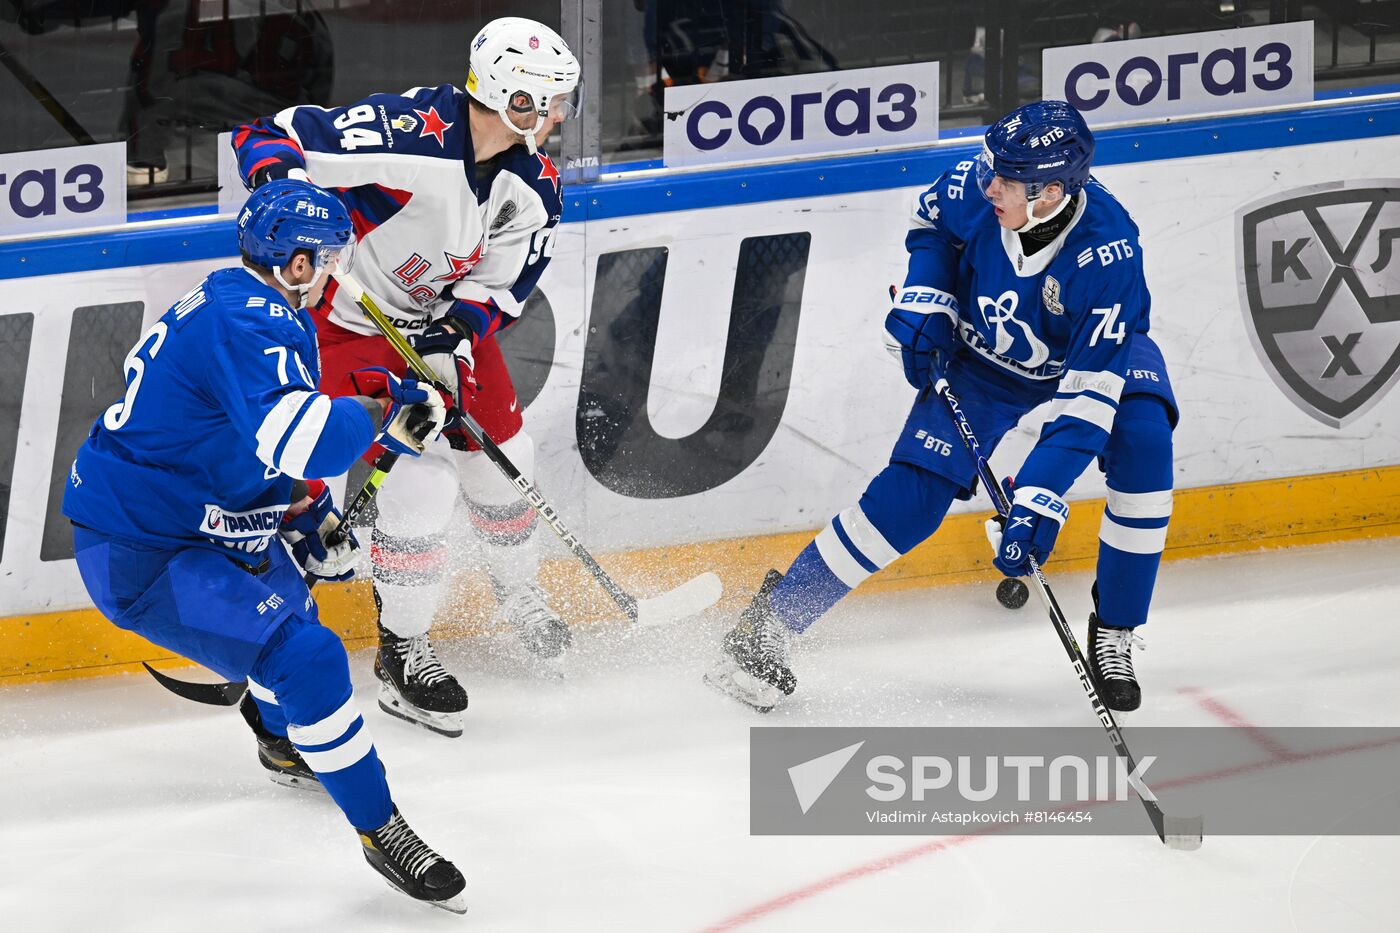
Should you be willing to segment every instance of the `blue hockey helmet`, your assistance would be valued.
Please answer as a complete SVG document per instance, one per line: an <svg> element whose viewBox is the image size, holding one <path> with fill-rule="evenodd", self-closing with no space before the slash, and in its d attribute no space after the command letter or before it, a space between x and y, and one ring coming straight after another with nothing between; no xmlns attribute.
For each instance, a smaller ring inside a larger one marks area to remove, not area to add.
<svg viewBox="0 0 1400 933"><path fill-rule="evenodd" d="M355 239L352 221L344 205L336 195L309 182L295 179L269 181L250 195L238 217L239 250L248 262L271 271L285 288L307 294L324 271L349 273L353 259ZM293 286L282 279L281 271L300 249L309 252L316 273L310 284Z"/></svg>
<svg viewBox="0 0 1400 933"><path fill-rule="evenodd" d="M1048 184L1059 182L1068 196L1083 188L1090 176L1094 150L1093 135L1080 113L1066 101L1046 100L1026 104L1008 113L990 127L985 135L983 151L977 162L977 180L984 197L993 177L1024 183L1028 200L1036 200Z"/></svg>

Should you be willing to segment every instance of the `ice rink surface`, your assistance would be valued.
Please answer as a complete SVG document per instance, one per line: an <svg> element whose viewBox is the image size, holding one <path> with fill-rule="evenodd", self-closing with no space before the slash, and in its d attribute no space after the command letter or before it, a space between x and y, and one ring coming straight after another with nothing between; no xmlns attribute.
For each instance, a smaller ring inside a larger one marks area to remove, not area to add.
<svg viewBox="0 0 1400 933"><path fill-rule="evenodd" d="M1400 839L1377 837L1212 837L1196 852L1170 851L1150 837L749 837L747 830L748 728L753 725L1094 725L1093 714L1036 599L1017 613L998 607L989 584L850 599L801 641L793 660L800 687L790 703L765 718L700 684L728 620L717 616L631 637L584 630L564 681L540 681L497 643L481 639L446 642L441 653L472 694L465 736L452 741L389 718L377 709L368 651L351 655L358 693L404 816L467 875L469 912L464 918L421 906L391 891L363 862L356 839L327 797L272 785L256 762L252 738L236 712L191 705L165 693L144 675L0 688L0 929L15 931L477 930L482 931L916 930L1023 931L1393 931L1400 928ZM1146 725L1220 725L1222 715L1261 725L1400 725L1400 540L1380 540L1166 564L1138 666L1148 701L1127 727ZM1090 578L1053 573L1050 580L1082 639Z"/></svg>

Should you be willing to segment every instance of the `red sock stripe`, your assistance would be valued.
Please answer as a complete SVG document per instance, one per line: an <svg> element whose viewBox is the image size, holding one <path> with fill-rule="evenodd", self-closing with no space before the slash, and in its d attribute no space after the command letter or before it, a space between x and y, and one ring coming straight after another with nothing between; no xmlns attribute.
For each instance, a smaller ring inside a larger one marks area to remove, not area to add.
<svg viewBox="0 0 1400 933"><path fill-rule="evenodd" d="M505 519L496 519L478 514L469 510L470 519L474 527L484 534L491 535L515 535L531 529L537 521L537 513L532 509L526 508L520 515Z"/></svg>
<svg viewBox="0 0 1400 933"><path fill-rule="evenodd" d="M401 552L387 549L378 544L371 544L371 559L377 567L393 571L419 573L427 573L441 570L446 564L446 548L415 552Z"/></svg>

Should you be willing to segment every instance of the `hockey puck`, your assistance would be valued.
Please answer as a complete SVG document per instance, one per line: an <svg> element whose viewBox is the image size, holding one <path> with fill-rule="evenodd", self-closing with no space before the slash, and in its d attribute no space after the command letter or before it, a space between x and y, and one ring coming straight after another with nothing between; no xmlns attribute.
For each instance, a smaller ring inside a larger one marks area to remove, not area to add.
<svg viewBox="0 0 1400 933"><path fill-rule="evenodd" d="M1009 577L1002 580L996 588L996 597L1000 604L1009 609L1019 609L1027 603L1029 598L1029 590L1025 583L1018 579Z"/></svg>

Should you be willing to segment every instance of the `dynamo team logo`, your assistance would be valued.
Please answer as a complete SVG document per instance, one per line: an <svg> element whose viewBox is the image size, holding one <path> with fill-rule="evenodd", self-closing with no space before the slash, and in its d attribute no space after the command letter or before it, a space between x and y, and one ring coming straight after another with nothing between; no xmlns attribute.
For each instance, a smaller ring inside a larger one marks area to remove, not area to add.
<svg viewBox="0 0 1400 933"><path fill-rule="evenodd" d="M1238 212L1237 251L1242 302L1250 339L1274 382L1305 413L1331 427L1341 428L1377 404L1400 376L1400 229L1400 179L1332 182L1295 189L1243 208Z"/></svg>

